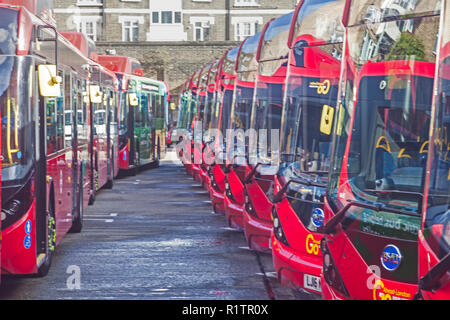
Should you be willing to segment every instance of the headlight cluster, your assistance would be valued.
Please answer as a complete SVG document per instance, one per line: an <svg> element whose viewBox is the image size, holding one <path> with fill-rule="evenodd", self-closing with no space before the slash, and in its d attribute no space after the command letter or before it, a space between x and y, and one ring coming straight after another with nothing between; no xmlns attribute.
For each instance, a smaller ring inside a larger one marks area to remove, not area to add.
<svg viewBox="0 0 450 320"><path fill-rule="evenodd" d="M244 188L244 194L245 208L246 212L255 217L258 218L257 214L250 197L246 188Z"/></svg>
<svg viewBox="0 0 450 320"><path fill-rule="evenodd" d="M235 202L236 202L236 201L232 192L229 181L228 182L228 177L225 177L225 182L224 180L225 186L225 192L227 197L231 200Z"/></svg>
<svg viewBox="0 0 450 320"><path fill-rule="evenodd" d="M290 247L290 245L286 237L276 210L276 208L274 205L272 208L273 226L274 230L274 234L277 240L281 242L285 245L289 247Z"/></svg>
<svg viewBox="0 0 450 320"><path fill-rule="evenodd" d="M320 244L320 248L322 252L323 258L323 274L326 282L337 291L343 295L349 297L349 294L337 269L334 261L327 245L325 238L323 238Z"/></svg>

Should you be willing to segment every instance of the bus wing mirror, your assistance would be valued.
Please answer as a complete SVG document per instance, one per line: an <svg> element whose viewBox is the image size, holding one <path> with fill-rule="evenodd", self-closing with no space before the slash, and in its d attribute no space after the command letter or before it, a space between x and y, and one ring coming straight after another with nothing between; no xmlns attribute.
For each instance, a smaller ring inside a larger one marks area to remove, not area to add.
<svg viewBox="0 0 450 320"><path fill-rule="evenodd" d="M92 86L89 86L89 91L90 99L91 103L94 103L99 104L103 102L103 96L100 90L100 87L96 85Z"/></svg>
<svg viewBox="0 0 450 320"><path fill-rule="evenodd" d="M57 75L57 69L56 65L38 65L38 76L39 88L41 96L46 97L56 97L60 96L61 87L59 86L62 82L62 78Z"/></svg>
<svg viewBox="0 0 450 320"><path fill-rule="evenodd" d="M129 102L130 106L131 106L135 107L139 105L139 101L136 94L134 93L130 93L128 94L129 100Z"/></svg>

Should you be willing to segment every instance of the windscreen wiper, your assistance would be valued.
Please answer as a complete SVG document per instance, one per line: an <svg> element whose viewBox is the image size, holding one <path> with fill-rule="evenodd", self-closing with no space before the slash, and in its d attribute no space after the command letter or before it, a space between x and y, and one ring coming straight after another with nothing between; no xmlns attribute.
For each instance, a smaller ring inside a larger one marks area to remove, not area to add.
<svg viewBox="0 0 450 320"><path fill-rule="evenodd" d="M283 187L273 198L273 203L277 203L281 202L284 198L284 194L285 194L288 188L291 183L294 183L307 186L312 186L322 188L326 188L327 186L326 184L318 183L319 182L303 181L294 179L290 179Z"/></svg>
<svg viewBox="0 0 450 320"><path fill-rule="evenodd" d="M325 234L330 234L334 232L337 225L344 219L349 208L353 206L361 208L368 209L379 212L382 211L399 214L411 216L416 217L420 216L419 214L399 209L392 208L382 204L367 204L367 203L355 200L349 200L347 204L326 223L323 228Z"/></svg>
<svg viewBox="0 0 450 320"><path fill-rule="evenodd" d="M429 291L433 290L437 290L440 286L439 282L444 275L450 270L450 253L449 253L437 264L423 277L419 281L419 288L418 293L415 297L420 297L421 290Z"/></svg>

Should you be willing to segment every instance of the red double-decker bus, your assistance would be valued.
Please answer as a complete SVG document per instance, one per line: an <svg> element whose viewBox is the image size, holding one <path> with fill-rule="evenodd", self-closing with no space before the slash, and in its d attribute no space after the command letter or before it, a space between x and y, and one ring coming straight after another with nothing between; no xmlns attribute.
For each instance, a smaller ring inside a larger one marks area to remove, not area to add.
<svg viewBox="0 0 450 320"><path fill-rule="evenodd" d="M230 227L238 228L242 228L243 224L242 220L244 207L244 180L250 171L247 159L250 140L248 133L250 126L251 115L258 64L256 59L257 51L260 42L261 32L255 35L247 38L241 45L238 54L235 66L236 76L229 128L233 131L227 138L227 160L225 170L225 182L224 205L227 222Z"/></svg>
<svg viewBox="0 0 450 320"><path fill-rule="evenodd" d="M120 143L119 148L119 169L136 174L140 167L149 164L159 165L159 160L165 155L166 149L167 118L168 114L168 91L166 85L162 82L144 77L140 63L135 59L124 56L106 56L100 55L97 59L100 64L115 73L119 81L119 139Z"/></svg>
<svg viewBox="0 0 450 320"><path fill-rule="evenodd" d="M294 11L267 23L262 33L257 54L258 68L255 87L255 94L253 103L250 128L258 137L257 147L251 142L248 159L251 171L244 180L245 187L244 194L245 203L244 212L234 211L234 220L237 225L244 228L245 234L250 248L262 251L270 251L270 237L272 229L272 220L271 216L272 206L271 199L275 191L276 178L279 162L279 132L281 128L281 119L287 69L289 51L288 42Z"/></svg>
<svg viewBox="0 0 450 320"><path fill-rule="evenodd" d="M217 126L216 123L217 117L218 105L216 101L216 80L220 60L216 60L210 67L207 75L205 105L203 120L203 144L201 156L202 157L202 161L200 165L200 177L202 185L207 190L210 183L208 171L212 163L213 149L212 151L213 141L211 137L214 130Z"/></svg>
<svg viewBox="0 0 450 320"><path fill-rule="evenodd" d="M443 26L441 40L440 61L436 85L435 105L432 118L432 134L430 138L429 152L427 168L427 176L425 181L422 223L422 227L419 233L419 291L415 298L429 300L450 300L450 227L449 223L450 185L450 1L444 1L443 18Z"/></svg>
<svg viewBox="0 0 450 320"><path fill-rule="evenodd" d="M289 44L290 49L288 70L286 80L286 97L284 101L281 132L281 145L280 166L277 176L276 195L271 199L274 205L272 211L273 220L272 249L273 262L279 281L283 284L317 293L321 293L320 278L322 267L322 256L318 247L322 236L318 229L323 225L323 201L326 191L332 142L333 121L336 107L343 49L344 28L342 22L346 0L305 0L300 2L295 12ZM325 24L315 24L324 14L328 17Z"/></svg>
<svg viewBox="0 0 450 320"><path fill-rule="evenodd" d="M199 74L197 87L196 90L196 114L193 120L194 122L193 127L194 125L192 144L192 174L195 181L202 182L201 167L203 162L203 158L204 142L203 137L205 116L205 112L207 100L207 84L209 72L212 65L209 65L203 68L202 68Z"/></svg>
<svg viewBox="0 0 450 320"><path fill-rule="evenodd" d="M118 80L113 72L93 61L89 67L90 76L89 83L89 115L88 122L93 126L88 138L89 143L79 147L79 152L89 153L90 171L90 184L92 187L89 204L93 204L98 190L104 187L109 189L113 187L113 182L119 171L119 146L118 123L118 103L117 99L118 87ZM67 39L87 57L93 60L97 60L98 58L94 42L81 33L75 32L63 32L60 34ZM66 111L65 116L67 128L66 139L70 139L70 121L71 113ZM79 109L76 116L79 117L79 122L83 121L84 111Z"/></svg>
<svg viewBox="0 0 450 320"><path fill-rule="evenodd" d="M89 143L88 135L91 131L89 120L89 68L94 63L57 32L55 28L35 15L36 1L8 1L18 6L0 5L0 28L4 31L0 46L2 52L0 70L2 78L1 106L2 128L2 274L35 274L44 275L48 273L54 249L68 231L79 232L82 226L83 206L93 189L90 183L90 169L89 152L84 150L82 146ZM81 111L82 117L76 116Z"/></svg>
<svg viewBox="0 0 450 320"><path fill-rule="evenodd" d="M436 61L435 49L440 23L440 1L385 2L376 5L371 1L349 1L349 15L346 32L340 92L340 105L337 113L328 189L324 207L325 215L324 236L320 245L323 256L323 268L321 280L323 298L328 299L412 299L417 291L418 273L418 233L421 227L421 210L428 152L431 108Z"/></svg>
<svg viewBox="0 0 450 320"><path fill-rule="evenodd" d="M224 214L225 212L224 203L225 181L226 153L226 142L227 130L230 124L230 118L236 75L235 68L239 47L236 47L227 51L222 58L219 64L216 82L216 101L219 105L216 105L216 117L214 125L217 124L216 128L212 127L214 133L214 142L210 143L214 146L211 150L215 160L210 160L211 164L208 171L210 184L208 188L214 212Z"/></svg>

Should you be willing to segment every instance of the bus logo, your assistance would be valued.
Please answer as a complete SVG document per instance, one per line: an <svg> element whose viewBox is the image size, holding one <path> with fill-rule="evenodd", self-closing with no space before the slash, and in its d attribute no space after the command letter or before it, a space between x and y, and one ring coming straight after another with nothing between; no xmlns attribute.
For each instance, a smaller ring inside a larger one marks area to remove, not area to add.
<svg viewBox="0 0 450 320"><path fill-rule="evenodd" d="M323 225L324 221L324 211L320 208L316 208L313 212L311 218L312 223L317 227L321 227Z"/></svg>
<svg viewBox="0 0 450 320"><path fill-rule="evenodd" d="M317 89L317 93L320 95L327 95L329 92L331 87L331 83L330 80L326 80L322 82L311 82L309 86L312 89Z"/></svg>
<svg viewBox="0 0 450 320"><path fill-rule="evenodd" d="M402 260L402 256L400 251L397 246L391 245L387 245L383 250L381 256L381 263L384 268L389 271L395 271L400 265Z"/></svg>

